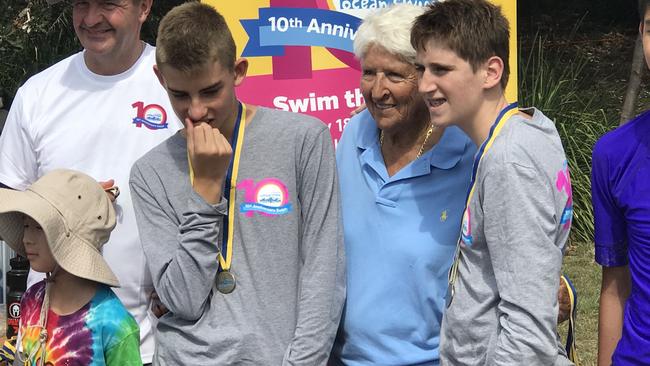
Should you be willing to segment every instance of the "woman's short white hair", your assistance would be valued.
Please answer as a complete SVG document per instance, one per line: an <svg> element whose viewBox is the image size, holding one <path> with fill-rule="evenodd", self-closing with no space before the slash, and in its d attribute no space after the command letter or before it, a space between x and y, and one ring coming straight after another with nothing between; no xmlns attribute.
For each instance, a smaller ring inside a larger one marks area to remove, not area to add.
<svg viewBox="0 0 650 366"><path fill-rule="evenodd" d="M374 45L380 46L392 54L401 58L410 63L415 63L416 51L412 46L410 42L410 34L414 19L426 11L425 7L408 4L394 4L392 6L380 9L370 14L363 20L358 29L353 43L355 56L360 60L364 57L366 52Z"/></svg>

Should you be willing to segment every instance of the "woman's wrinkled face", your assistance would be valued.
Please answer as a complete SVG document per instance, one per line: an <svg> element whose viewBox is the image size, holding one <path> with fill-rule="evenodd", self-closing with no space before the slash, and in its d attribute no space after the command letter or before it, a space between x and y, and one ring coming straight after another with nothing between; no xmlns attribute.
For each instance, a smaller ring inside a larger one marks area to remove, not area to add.
<svg viewBox="0 0 650 366"><path fill-rule="evenodd" d="M418 92L416 67L412 64L407 62L397 56L390 53L380 46L371 45L361 60L362 74L360 85L368 110L375 120L379 128L385 132L397 132L407 124L417 118L425 118L427 114L426 107Z"/></svg>

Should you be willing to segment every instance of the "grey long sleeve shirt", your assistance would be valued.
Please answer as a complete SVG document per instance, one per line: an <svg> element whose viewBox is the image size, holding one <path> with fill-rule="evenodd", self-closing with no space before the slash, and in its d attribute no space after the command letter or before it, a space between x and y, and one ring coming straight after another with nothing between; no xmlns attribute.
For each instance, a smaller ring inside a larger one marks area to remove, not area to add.
<svg viewBox="0 0 650 366"><path fill-rule="evenodd" d="M226 200L216 205L209 205L192 189L188 172L186 140L178 133L142 157L133 167L130 181L138 225L146 258L156 291L170 312L160 318L156 335L157 345L153 363L160 365L318 365L326 363L337 329L345 293L344 253L339 208L338 186L333 149L327 127L310 117L258 107L256 115L246 128L238 176L235 212L229 212ZM219 293L215 287L223 221L227 214L235 215L232 272L236 278L236 289L230 294Z"/></svg>
<svg viewBox="0 0 650 366"><path fill-rule="evenodd" d="M464 243L455 286L456 294L444 314L441 332L441 365L515 365L538 366L571 365L559 341L556 330L558 307L557 297L563 252L569 233L572 210L571 190L565 154L553 122L535 108L531 120L516 114L508 120L481 162L477 173L475 191L469 205L470 211L463 219L467 239Z"/></svg>

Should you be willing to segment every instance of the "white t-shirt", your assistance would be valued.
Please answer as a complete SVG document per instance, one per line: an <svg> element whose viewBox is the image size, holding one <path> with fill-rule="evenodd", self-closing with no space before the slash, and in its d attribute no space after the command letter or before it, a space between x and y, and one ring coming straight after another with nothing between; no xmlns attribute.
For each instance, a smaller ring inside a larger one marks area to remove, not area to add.
<svg viewBox="0 0 650 366"><path fill-rule="evenodd" d="M152 69L155 62L155 48L147 44L141 56L129 70L115 76L103 76L92 73L84 62L83 51L65 59L31 78L18 90L0 139L0 182L15 189L22 190L46 173L56 168L67 168L81 171L100 181L113 179L122 192L116 203L118 223L103 251L104 256L121 283L121 287L113 290L140 325L141 353L144 364L151 362L154 349L152 326L155 317L148 311L149 295L153 288L139 239L128 183L130 169L133 163L146 152L176 132L182 125L175 115L164 90L160 85ZM30 275L30 284L35 283L39 276Z"/></svg>

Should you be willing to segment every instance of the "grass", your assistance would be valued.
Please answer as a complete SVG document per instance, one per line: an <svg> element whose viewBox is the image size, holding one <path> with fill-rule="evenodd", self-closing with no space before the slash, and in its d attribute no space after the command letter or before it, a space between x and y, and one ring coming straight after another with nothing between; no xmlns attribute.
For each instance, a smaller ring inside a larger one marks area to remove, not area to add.
<svg viewBox="0 0 650 366"><path fill-rule="evenodd" d="M600 291L600 267L594 260L594 245L591 243L579 243L573 246L573 250L566 255L564 261L564 272L572 281L576 287L578 292L578 310L576 326L576 343L577 353L581 366L589 366L596 365L597 355L598 302ZM566 335L566 322L561 328L560 335Z"/></svg>

